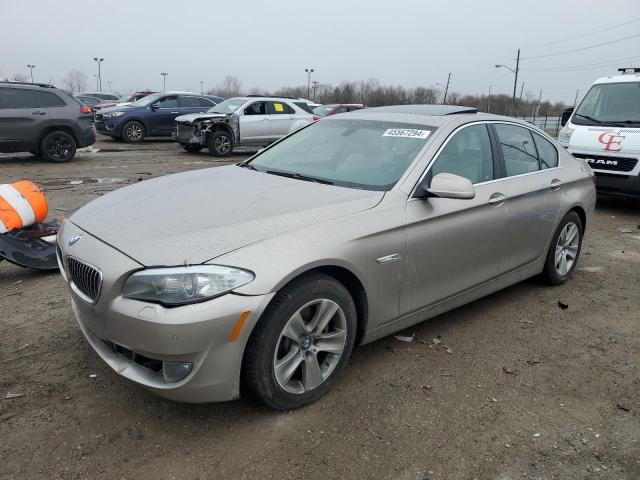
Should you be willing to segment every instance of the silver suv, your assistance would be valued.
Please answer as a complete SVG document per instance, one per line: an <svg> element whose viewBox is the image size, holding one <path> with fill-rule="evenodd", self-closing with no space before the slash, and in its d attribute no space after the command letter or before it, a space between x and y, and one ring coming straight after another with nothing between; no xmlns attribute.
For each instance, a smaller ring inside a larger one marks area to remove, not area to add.
<svg viewBox="0 0 640 480"><path fill-rule="evenodd" d="M222 157L230 155L236 146L265 146L287 135L293 130L313 122L313 117L305 103L300 100L280 97L247 96L227 99L203 113L183 115L176 118L176 129L174 133L177 142L190 152L196 152L206 147L213 156Z"/></svg>
<svg viewBox="0 0 640 480"><path fill-rule="evenodd" d="M40 156L51 162L67 162L75 156L76 149L92 145L95 141L95 133L92 125L93 117L90 107L83 105L72 96L50 85L13 82L0 82L0 152L9 153L27 151Z"/></svg>

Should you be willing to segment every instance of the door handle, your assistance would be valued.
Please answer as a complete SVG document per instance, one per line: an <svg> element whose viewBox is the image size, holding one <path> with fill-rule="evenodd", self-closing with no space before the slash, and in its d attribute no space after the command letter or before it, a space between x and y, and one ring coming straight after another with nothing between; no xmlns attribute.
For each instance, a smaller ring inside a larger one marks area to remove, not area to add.
<svg viewBox="0 0 640 480"><path fill-rule="evenodd" d="M265 117L265 119L264 117L262 121L268 121L269 119Z"/></svg>
<svg viewBox="0 0 640 480"><path fill-rule="evenodd" d="M500 206L505 203L507 196L501 193L493 193L490 197L488 203L492 206L496 207Z"/></svg>
<svg viewBox="0 0 640 480"><path fill-rule="evenodd" d="M174 111L172 112L170 113L172 114L178 114L181 112Z"/></svg>
<svg viewBox="0 0 640 480"><path fill-rule="evenodd" d="M32 112L32 115L46 115L46 112L42 111L36 111Z"/></svg>
<svg viewBox="0 0 640 480"><path fill-rule="evenodd" d="M550 190L555 191L559 190L562 186L563 184L564 183L557 179L553 179L551 182Z"/></svg>

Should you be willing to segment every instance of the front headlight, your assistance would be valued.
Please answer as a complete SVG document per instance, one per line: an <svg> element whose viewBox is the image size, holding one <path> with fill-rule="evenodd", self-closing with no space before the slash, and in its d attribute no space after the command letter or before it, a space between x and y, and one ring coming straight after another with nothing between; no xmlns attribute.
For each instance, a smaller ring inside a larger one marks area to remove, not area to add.
<svg viewBox="0 0 640 480"><path fill-rule="evenodd" d="M153 268L142 270L131 275L126 281L123 288L123 297L128 298L158 303L168 306L175 306L204 301L222 295L250 282L255 278L252 272L232 267L216 265L197 265L197 266L162 268Z"/></svg>
<svg viewBox="0 0 640 480"><path fill-rule="evenodd" d="M113 112L104 114L104 117L110 118L114 118L122 116L126 112L117 111L119 112Z"/></svg>
<svg viewBox="0 0 640 480"><path fill-rule="evenodd" d="M559 143L568 145L570 141L570 139L574 131L575 130L567 126L564 126L559 132L558 137L558 141Z"/></svg>

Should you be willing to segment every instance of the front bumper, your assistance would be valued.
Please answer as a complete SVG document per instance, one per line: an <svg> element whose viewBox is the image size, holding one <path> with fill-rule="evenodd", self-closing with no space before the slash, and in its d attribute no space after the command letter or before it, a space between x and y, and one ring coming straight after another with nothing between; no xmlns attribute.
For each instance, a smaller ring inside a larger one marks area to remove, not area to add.
<svg viewBox="0 0 640 480"><path fill-rule="evenodd" d="M121 297L122 286L127 277L142 266L82 230L69 221L65 221L59 235L60 254L64 261L71 256L89 263L101 271L103 280L98 298L92 304L76 291L68 272L63 272L70 289L75 316L85 337L101 358L120 375L144 386L160 396L178 401L193 402L226 401L239 397L242 360L246 344L255 324L274 295L246 296L229 294L201 303L171 308ZM191 363L193 368L186 377L176 382L166 382L163 372L150 367L150 360L160 364L167 362ZM236 340L232 342L230 336L242 313L250 311ZM82 234L81 240L69 247L68 240Z"/></svg>
<svg viewBox="0 0 640 480"><path fill-rule="evenodd" d="M105 119L103 116L103 119L99 121L97 120L94 121L94 126L96 131L101 134L109 136L120 136L121 132L122 122L117 122L111 119Z"/></svg>
<svg viewBox="0 0 640 480"><path fill-rule="evenodd" d="M596 176L596 189L599 194L634 197L640 197L640 176L632 175L614 174L593 169Z"/></svg>
<svg viewBox="0 0 640 480"><path fill-rule="evenodd" d="M181 145L186 146L193 145L206 146L207 140L206 131L199 128L194 125L183 123L177 123L175 128L172 133L172 138Z"/></svg>

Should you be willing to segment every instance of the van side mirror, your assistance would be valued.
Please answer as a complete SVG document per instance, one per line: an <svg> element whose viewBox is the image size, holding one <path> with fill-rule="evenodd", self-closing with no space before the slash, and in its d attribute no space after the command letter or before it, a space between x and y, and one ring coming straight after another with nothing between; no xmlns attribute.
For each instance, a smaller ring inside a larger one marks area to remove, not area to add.
<svg viewBox="0 0 640 480"><path fill-rule="evenodd" d="M561 115L560 122L560 126L565 126L572 114L574 109L573 107L569 107L563 111Z"/></svg>
<svg viewBox="0 0 640 480"><path fill-rule="evenodd" d="M425 185L429 181L428 176L423 180L423 184L419 188L429 196L433 196L441 198L460 199L473 199L475 196L475 190L470 180L466 178L450 173L439 173L432 178L429 185Z"/></svg>

